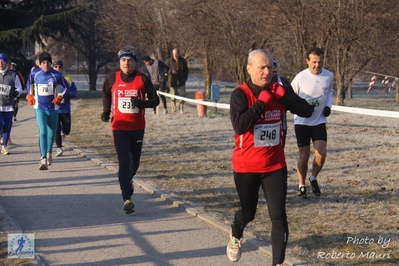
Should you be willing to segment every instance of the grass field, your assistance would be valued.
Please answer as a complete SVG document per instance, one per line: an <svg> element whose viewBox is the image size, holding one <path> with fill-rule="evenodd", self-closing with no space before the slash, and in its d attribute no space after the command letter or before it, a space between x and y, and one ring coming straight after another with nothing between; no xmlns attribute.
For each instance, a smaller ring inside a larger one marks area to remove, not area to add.
<svg viewBox="0 0 399 266"><path fill-rule="evenodd" d="M399 260L399 123L398 119L358 115L333 111L329 118L328 129L328 154L324 168L318 178L322 193L318 198L311 193L307 199L296 197L297 179L295 168L297 157L297 150L293 127L293 116L289 114L289 125L286 148L286 155L289 176L288 183L287 209L290 232L288 247L288 255L309 262L309 265L376 265L385 266L397 264ZM137 174L143 181L173 196L196 206L229 225L234 213L239 208L237 195L233 182L231 164L231 154L234 144L233 133L227 110L208 108L207 117L198 118L195 105L187 105L185 114L154 115L150 109L146 113L147 125L140 168ZM81 91L74 103L72 132L65 140L87 151L100 155L105 161L117 163L109 123L104 123L99 119L102 109L100 92ZM381 91L375 90L368 94L358 92L353 99L345 99L346 106L399 111L399 103L394 101L394 93L387 95ZM270 243L271 224L267 214L267 206L264 198L262 194L255 220L248 225L245 231ZM229 90L222 92L220 103L228 103ZM195 98L193 89L187 94L191 98Z"/></svg>

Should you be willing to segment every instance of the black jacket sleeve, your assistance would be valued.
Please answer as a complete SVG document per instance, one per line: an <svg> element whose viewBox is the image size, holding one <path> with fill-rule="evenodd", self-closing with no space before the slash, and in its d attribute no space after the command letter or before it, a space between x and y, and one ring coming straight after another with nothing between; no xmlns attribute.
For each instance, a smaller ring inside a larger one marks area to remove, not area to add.
<svg viewBox="0 0 399 266"><path fill-rule="evenodd" d="M107 76L103 84L102 94L103 112L107 115L109 116L111 112L111 102L112 100L111 89L115 81L115 73L114 73Z"/></svg>
<svg viewBox="0 0 399 266"><path fill-rule="evenodd" d="M249 108L247 99L244 93L241 89L237 88L231 93L230 104L230 117L234 131L239 135L241 135L247 131L259 120L264 109L264 104L260 101L256 101L253 106ZM253 92L258 94L255 96L258 96L260 92Z"/></svg>
<svg viewBox="0 0 399 266"><path fill-rule="evenodd" d="M309 117L312 115L314 108L313 106L308 104L308 102L304 99L298 96L294 91L290 83L286 78L280 77L281 80L283 84L283 88L285 89L285 95L281 98L281 102L283 102L286 106L287 110L290 110L291 113L298 115L302 117Z"/></svg>
<svg viewBox="0 0 399 266"><path fill-rule="evenodd" d="M158 60L158 66L160 78L160 82L166 82L168 78L169 67L163 62L160 60Z"/></svg>

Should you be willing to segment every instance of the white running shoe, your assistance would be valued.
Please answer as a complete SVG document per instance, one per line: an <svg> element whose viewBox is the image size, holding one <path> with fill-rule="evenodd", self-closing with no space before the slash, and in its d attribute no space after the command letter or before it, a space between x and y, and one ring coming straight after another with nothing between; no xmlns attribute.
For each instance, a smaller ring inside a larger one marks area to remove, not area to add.
<svg viewBox="0 0 399 266"><path fill-rule="evenodd" d="M228 257L230 261L235 262L239 261L241 257L242 252L241 247L242 238L240 239L238 239L230 235L230 237L229 241L227 245L226 252Z"/></svg>
<svg viewBox="0 0 399 266"><path fill-rule="evenodd" d="M7 146L3 145L1 148L1 153L4 155L8 155L9 154L9 150L8 150Z"/></svg>
<svg viewBox="0 0 399 266"><path fill-rule="evenodd" d="M62 156L63 152L63 149L61 148L57 148L56 157Z"/></svg>
<svg viewBox="0 0 399 266"><path fill-rule="evenodd" d="M168 114L168 110L166 109L164 109L163 112L164 116L166 114Z"/></svg>
<svg viewBox="0 0 399 266"><path fill-rule="evenodd" d="M47 164L50 165L52 164L52 153L50 152L48 152L46 157L47 159Z"/></svg>
<svg viewBox="0 0 399 266"><path fill-rule="evenodd" d="M48 170L47 164L47 160L46 158L42 158L40 162L39 170Z"/></svg>

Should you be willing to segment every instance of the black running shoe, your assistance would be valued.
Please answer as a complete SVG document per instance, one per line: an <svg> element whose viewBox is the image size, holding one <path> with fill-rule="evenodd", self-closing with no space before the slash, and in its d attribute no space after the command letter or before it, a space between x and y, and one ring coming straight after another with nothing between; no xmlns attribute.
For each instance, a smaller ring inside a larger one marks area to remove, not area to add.
<svg viewBox="0 0 399 266"><path fill-rule="evenodd" d="M301 187L300 187L298 191L297 196L305 198L307 198L306 192L306 188L307 187L303 186Z"/></svg>
<svg viewBox="0 0 399 266"><path fill-rule="evenodd" d="M125 201L123 206L123 210L124 210L126 214L129 214L134 212L134 204L130 201L132 200L128 199L126 200Z"/></svg>
<svg viewBox="0 0 399 266"><path fill-rule="evenodd" d="M321 193L318 185L317 180L312 180L314 181L310 181L312 189L312 191L316 196L320 196Z"/></svg>

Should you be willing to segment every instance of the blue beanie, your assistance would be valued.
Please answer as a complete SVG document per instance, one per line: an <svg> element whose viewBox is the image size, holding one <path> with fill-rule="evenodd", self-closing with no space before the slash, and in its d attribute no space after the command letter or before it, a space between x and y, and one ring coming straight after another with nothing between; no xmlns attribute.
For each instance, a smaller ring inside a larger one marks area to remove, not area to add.
<svg viewBox="0 0 399 266"><path fill-rule="evenodd" d="M125 57L133 59L135 62L136 60L136 49L133 47L129 45L127 45L120 49L118 53L119 60Z"/></svg>
<svg viewBox="0 0 399 266"><path fill-rule="evenodd" d="M7 64L9 60L9 59L7 54L3 53L0 53L0 60L2 60L6 62Z"/></svg>

